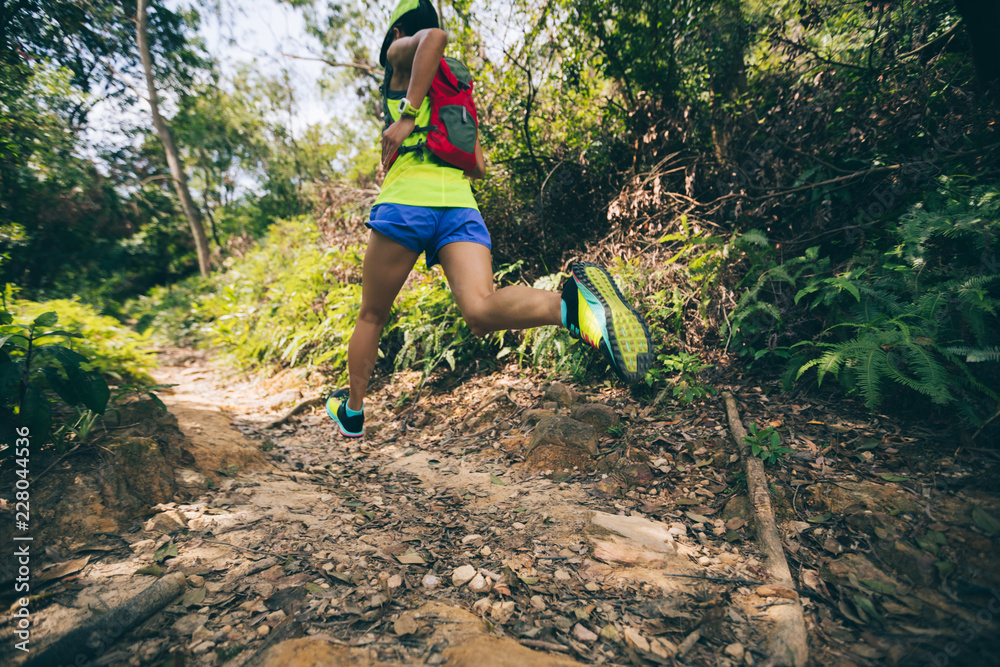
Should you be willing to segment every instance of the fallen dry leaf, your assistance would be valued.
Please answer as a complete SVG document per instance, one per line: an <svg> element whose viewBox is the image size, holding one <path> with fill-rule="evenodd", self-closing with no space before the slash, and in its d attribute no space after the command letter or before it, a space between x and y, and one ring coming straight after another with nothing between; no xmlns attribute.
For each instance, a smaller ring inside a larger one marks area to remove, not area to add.
<svg viewBox="0 0 1000 667"><path fill-rule="evenodd" d="M40 581L46 581L63 577L78 572L83 569L89 561L90 556L84 556L83 558L62 562L42 571L38 577Z"/></svg>

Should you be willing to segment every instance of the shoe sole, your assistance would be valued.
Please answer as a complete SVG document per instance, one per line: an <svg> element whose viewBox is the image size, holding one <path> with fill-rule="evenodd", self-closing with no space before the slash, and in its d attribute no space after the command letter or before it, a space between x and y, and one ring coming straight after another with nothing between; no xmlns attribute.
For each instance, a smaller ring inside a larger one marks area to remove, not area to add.
<svg viewBox="0 0 1000 667"><path fill-rule="evenodd" d="M336 408L331 409L331 401L337 401L337 405L339 406L341 397L336 392L329 397L326 403L326 412L337 425L340 432L343 436L351 438L358 438L363 436L363 431L357 433L347 431L342 423L336 414Z"/></svg>
<svg viewBox="0 0 1000 667"><path fill-rule="evenodd" d="M626 382L635 383L642 379L653 365L653 344L647 325L642 316L629 305L606 270L596 264L581 262L574 265L573 274L586 301L593 307L596 301L602 308L605 320L604 338L607 343L605 351L617 375Z"/></svg>

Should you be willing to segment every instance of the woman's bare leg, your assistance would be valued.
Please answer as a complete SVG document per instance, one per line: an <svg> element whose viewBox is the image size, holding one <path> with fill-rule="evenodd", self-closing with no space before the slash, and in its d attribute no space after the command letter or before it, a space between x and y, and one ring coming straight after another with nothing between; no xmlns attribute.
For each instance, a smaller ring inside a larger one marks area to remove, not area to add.
<svg viewBox="0 0 1000 667"><path fill-rule="evenodd" d="M419 255L377 231L371 230L363 264L362 301L358 318L348 348L348 364L350 393L348 407L353 410L361 409L371 375L377 360L379 337L389 317L392 305L402 286L405 282Z"/></svg>
<svg viewBox="0 0 1000 667"><path fill-rule="evenodd" d="M439 251L439 258L453 293L465 320L476 336L499 330L524 329L546 325L558 325L562 323L560 294L523 286L510 286L494 291L492 267L490 250L481 244L470 242L456 242L443 246Z"/></svg>

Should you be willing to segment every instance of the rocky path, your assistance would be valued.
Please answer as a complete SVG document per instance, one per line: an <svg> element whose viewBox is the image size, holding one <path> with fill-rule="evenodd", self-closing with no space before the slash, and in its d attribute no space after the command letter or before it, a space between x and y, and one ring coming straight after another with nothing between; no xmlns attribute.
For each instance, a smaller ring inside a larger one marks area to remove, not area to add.
<svg viewBox="0 0 1000 667"><path fill-rule="evenodd" d="M91 529L49 536L47 583L36 617L35 655L54 638L103 614L174 572L183 574L184 595L90 655L94 665L375 665L766 664L767 609L799 601L806 611L815 664L916 664L967 633L948 664L985 664L995 632L989 590L998 577L981 566L996 560L995 497L975 485L993 463L951 456L949 482L928 482L920 461L940 463L940 455L884 419L834 417L821 405L775 406L759 388L738 387L746 422L777 423L794 454L770 471L784 542L799 590L769 587L753 541L746 499L741 495L737 451L728 437L722 408L714 400L688 408L638 404L619 388L584 391L531 378L496 375L425 389L415 409L409 401L420 378L404 375L369 398L367 436L362 442L340 439L320 407L270 429L268 425L309 392L309 378L290 375L259 383L225 377L198 354L171 350L157 379L177 386L162 396L177 420L126 417L123 429L105 442L109 457L92 463L95 479L121 468L138 441L153 441L175 463L173 480L151 479L171 493L129 517L100 513L125 491L139 495L126 479L107 494L94 482L87 502L66 500L53 517L87 506Z"/></svg>

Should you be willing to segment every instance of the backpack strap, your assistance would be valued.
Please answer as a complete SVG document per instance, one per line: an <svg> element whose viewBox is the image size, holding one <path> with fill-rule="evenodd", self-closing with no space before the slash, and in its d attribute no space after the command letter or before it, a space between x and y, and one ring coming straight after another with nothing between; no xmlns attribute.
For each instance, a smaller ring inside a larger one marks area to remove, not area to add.
<svg viewBox="0 0 1000 667"><path fill-rule="evenodd" d="M386 62L385 69L385 74L381 88L384 120L384 125L386 130L393 122L390 110L388 93L393 71L392 66Z"/></svg>

